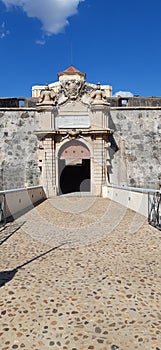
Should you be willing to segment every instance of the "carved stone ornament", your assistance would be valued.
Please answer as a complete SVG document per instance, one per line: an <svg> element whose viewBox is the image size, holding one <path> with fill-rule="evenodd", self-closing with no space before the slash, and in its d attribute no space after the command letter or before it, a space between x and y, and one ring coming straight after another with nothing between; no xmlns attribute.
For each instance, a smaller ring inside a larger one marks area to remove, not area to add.
<svg viewBox="0 0 161 350"><path fill-rule="evenodd" d="M57 97L55 92L53 92L55 91L50 89L48 84L46 84L45 89L41 90L40 94L39 103L39 104L52 105L56 105L57 101Z"/></svg>
<svg viewBox="0 0 161 350"><path fill-rule="evenodd" d="M59 92L60 96L62 93L66 97L66 101L68 99L73 101L82 97L86 92L86 85L84 81L72 80L68 80L70 81L65 81L61 83L61 86Z"/></svg>
<svg viewBox="0 0 161 350"><path fill-rule="evenodd" d="M97 87L93 92L92 90L91 97L91 104L104 104L109 105L109 102L108 104L107 100L104 90L101 90L100 83L97 83Z"/></svg>
<svg viewBox="0 0 161 350"><path fill-rule="evenodd" d="M61 142L65 140L66 139L77 139L78 137L81 138L79 137L83 138L81 134L81 130L71 129L69 130L67 130L67 132L65 136L61 138Z"/></svg>

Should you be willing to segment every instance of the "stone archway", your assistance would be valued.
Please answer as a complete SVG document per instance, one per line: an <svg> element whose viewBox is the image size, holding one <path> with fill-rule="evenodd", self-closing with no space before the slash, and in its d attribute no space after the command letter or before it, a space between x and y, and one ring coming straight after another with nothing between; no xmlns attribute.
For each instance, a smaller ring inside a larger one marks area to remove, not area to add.
<svg viewBox="0 0 161 350"><path fill-rule="evenodd" d="M65 194L75 192L90 192L91 188L91 169L90 152L87 146L82 142L78 140L72 140L65 143L60 149L58 153L58 166L59 188L59 194Z"/></svg>

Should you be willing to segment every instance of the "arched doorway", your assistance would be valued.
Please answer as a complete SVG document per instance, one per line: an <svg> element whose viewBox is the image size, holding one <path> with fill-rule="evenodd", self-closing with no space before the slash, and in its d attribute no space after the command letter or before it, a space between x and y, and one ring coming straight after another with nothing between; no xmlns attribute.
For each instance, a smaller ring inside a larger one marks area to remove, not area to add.
<svg viewBox="0 0 161 350"><path fill-rule="evenodd" d="M90 192L91 186L91 177L90 152L87 146L83 142L76 140L71 140L64 144L60 149L58 153L58 165L59 187L59 194L65 194L75 192Z"/></svg>

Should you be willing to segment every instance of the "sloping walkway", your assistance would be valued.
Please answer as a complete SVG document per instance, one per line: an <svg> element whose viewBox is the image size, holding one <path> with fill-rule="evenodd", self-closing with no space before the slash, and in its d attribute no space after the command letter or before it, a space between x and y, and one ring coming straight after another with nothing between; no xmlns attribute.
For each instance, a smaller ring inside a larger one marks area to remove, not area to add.
<svg viewBox="0 0 161 350"><path fill-rule="evenodd" d="M160 251L161 233L148 225L145 218L118 204L105 199L91 197L85 198L58 197L46 201L34 209L0 230L1 269L0 308L0 350L20 349L33 350L65 349L70 350L84 350L88 349L101 350L133 350L161 350L161 274L160 270L161 256Z"/></svg>

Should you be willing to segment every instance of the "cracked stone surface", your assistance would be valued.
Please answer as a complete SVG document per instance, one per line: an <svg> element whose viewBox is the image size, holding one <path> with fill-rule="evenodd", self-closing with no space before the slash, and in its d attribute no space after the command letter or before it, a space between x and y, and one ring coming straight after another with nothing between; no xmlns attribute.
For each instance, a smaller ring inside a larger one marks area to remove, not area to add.
<svg viewBox="0 0 161 350"><path fill-rule="evenodd" d="M161 275L160 268L161 256L160 252L161 232L148 225L145 218L117 204L106 199L96 198L54 198L44 202L12 223L0 228L0 263L1 267L0 278L0 350L20 349L33 350L65 349L70 350L112 350L116 349L123 350L161 350Z"/></svg>

